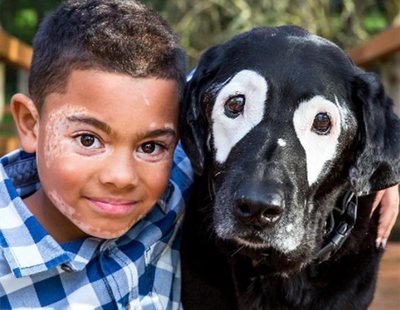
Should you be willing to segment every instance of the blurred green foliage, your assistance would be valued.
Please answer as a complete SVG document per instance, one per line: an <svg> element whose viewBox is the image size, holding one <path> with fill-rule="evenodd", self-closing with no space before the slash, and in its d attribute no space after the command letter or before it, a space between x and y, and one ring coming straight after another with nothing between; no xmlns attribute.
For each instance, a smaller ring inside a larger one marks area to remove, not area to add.
<svg viewBox="0 0 400 310"><path fill-rule="evenodd" d="M14 35L23 41L30 44L38 25L39 21L57 5L61 1L57 0L0 0L0 25L8 32Z"/></svg>
<svg viewBox="0 0 400 310"><path fill-rule="evenodd" d="M162 15L172 26L181 38L182 44L187 52L190 67L194 65L202 51L210 46L224 41L235 34L245 31L257 26L267 25L272 26L286 24L294 24L304 27L310 31L334 41L343 48L349 47L378 33L400 19L400 0L267 0L263 1L255 0L182 0L169 1L159 0L143 0L144 3L152 7ZM27 43L31 43L38 24L43 17L61 1L59 0L0 0L0 23L4 29Z"/></svg>
<svg viewBox="0 0 400 310"><path fill-rule="evenodd" d="M211 45L224 41L233 35L257 26L268 25L272 26L284 24L294 24L305 28L312 32L332 40L342 47L347 48L367 39L388 27L399 16L400 0L389 0L385 1L373 0L273 0L266 1L250 0L211 0L205 1L187 0L185 1L170 1L162 13L172 25L181 38L191 63L198 59L200 52Z"/></svg>

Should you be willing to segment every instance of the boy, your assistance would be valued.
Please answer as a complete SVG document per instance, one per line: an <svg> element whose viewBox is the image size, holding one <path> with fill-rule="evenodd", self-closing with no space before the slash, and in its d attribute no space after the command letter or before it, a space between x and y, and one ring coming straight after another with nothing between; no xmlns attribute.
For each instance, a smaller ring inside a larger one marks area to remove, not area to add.
<svg viewBox="0 0 400 310"><path fill-rule="evenodd" d="M187 192L192 180L189 162L179 148L172 166L174 152L178 140L177 131L178 107L185 76L184 54L175 35L158 14L134 0L70 0L63 4L41 24L34 41L34 50L29 83L30 98L19 93L12 98L12 110L23 149L1 158L0 180L0 308L112 309L121 308L171 309L180 307L180 286L178 242L177 234Z"/></svg>

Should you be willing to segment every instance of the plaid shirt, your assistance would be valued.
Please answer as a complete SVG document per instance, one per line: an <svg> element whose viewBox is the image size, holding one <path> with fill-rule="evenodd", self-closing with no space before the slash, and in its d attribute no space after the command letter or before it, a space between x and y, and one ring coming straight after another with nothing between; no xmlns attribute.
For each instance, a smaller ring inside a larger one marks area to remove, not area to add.
<svg viewBox="0 0 400 310"><path fill-rule="evenodd" d="M189 188L193 181L193 176L189 161L179 145L175 153L173 168L169 184L161 199L147 216L119 238L108 240L93 238L59 244L48 234L21 200L36 191L40 186L36 168L35 155L18 150L1 158L0 177L0 309L18 308L91 309L119 309L123 308L138 309L176 309L181 307L180 298L179 232L184 206L189 194Z"/></svg>

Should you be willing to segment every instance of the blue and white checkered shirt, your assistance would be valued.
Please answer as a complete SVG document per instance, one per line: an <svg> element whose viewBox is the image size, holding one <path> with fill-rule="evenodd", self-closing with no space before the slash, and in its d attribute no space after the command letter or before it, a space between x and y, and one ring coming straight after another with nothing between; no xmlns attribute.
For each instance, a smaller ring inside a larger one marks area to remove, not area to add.
<svg viewBox="0 0 400 310"><path fill-rule="evenodd" d="M0 177L0 309L18 308L91 309L119 309L123 308L138 309L176 309L181 307L180 298L179 232L184 206L189 194L189 189L193 181L193 176L189 161L179 145L175 153L173 169L168 187L162 198L145 218L136 224L122 237L110 240L94 238L58 244L45 230L21 200L36 191L40 186L36 168L35 156L18 150L1 158Z"/></svg>

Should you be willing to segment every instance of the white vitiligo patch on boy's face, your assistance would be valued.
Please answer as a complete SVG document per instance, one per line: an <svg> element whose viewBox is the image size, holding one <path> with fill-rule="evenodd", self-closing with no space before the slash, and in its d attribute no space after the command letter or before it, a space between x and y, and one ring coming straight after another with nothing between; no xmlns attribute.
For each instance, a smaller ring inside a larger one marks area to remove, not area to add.
<svg viewBox="0 0 400 310"><path fill-rule="evenodd" d="M263 119L265 103L267 96L268 86L266 81L263 76L254 71L248 70L242 70L235 75L227 84L222 87L217 96L213 108L211 116L212 120L212 131L214 142L216 161L220 163L224 163L233 147L253 128ZM228 117L225 112L225 106L228 99L241 94L245 100L243 111L235 118Z"/></svg>
<svg viewBox="0 0 400 310"><path fill-rule="evenodd" d="M176 130L175 125L172 123L167 123L161 124L154 122L153 122L149 124L149 130L153 130L159 128L169 129Z"/></svg>
<svg viewBox="0 0 400 310"><path fill-rule="evenodd" d="M101 226L93 224L85 219L85 215L79 212L73 207L69 205L61 196L54 191L48 192L48 196L53 203L61 213L69 219L75 226L88 235L99 238L106 239L110 239L118 237L122 235L130 229L134 223L144 216L142 215L137 216L139 219L135 218L131 219L131 222L124 225L124 227L118 226L113 231L113 224L111 220L109 224L106 229Z"/></svg>
<svg viewBox="0 0 400 310"><path fill-rule="evenodd" d="M301 102L294 114L293 122L296 134L304 150L305 150L307 166L307 174L308 182L310 186L317 181L319 176L323 171L327 164L334 158L338 143L338 139L341 131L341 116L340 108L334 103L321 96L315 96L309 100ZM319 134L312 130L313 126L314 120L318 113L326 113L329 117L331 125L329 132L326 134Z"/></svg>
<svg viewBox="0 0 400 310"><path fill-rule="evenodd" d="M43 153L45 161L46 166L50 169L50 163L54 161L55 157L64 156L69 153L66 148L71 144L71 139L67 138L66 133L70 130L71 124L67 119L69 116L80 115L84 115L88 111L82 107L75 107L71 105L66 104L66 105L57 110L52 111L52 113L47 116L48 118L45 122L45 128L44 132L45 136L43 148L44 152Z"/></svg>
<svg viewBox="0 0 400 310"><path fill-rule="evenodd" d="M142 93L143 101L147 106L150 106L150 102L147 97L143 94Z"/></svg>

